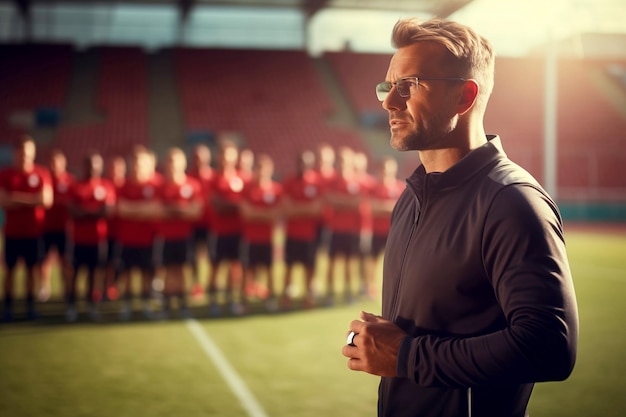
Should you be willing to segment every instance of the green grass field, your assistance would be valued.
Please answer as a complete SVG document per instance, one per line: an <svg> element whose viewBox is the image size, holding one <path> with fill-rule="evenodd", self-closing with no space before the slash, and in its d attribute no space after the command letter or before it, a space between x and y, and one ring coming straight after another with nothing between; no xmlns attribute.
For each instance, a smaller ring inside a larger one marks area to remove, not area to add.
<svg viewBox="0 0 626 417"><path fill-rule="evenodd" d="M192 332L188 322L175 319L158 322L135 321L122 324L113 319L94 324L85 321L67 325L60 319L0 324L0 416L186 416L250 416L247 411ZM348 323L363 309L379 312L379 302L362 302L355 305L271 315L262 314L238 318L209 319L201 318L196 321L219 349L265 412L255 416L284 417L349 417L376 415L377 378L348 370L340 353ZM626 377L626 328L623 323L626 313L626 235L572 231L567 233L569 256L577 290L581 327L578 361L573 375L566 382L537 384L531 402L531 417L626 416L626 398L622 392Z"/></svg>

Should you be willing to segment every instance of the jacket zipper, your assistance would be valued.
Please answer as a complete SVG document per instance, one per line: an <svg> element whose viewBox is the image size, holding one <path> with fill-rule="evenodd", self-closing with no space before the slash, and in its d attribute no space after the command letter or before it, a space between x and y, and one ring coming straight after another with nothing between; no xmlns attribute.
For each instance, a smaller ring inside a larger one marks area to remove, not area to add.
<svg viewBox="0 0 626 417"><path fill-rule="evenodd" d="M397 280L392 307L390 311L390 320L394 320L397 314L399 294L403 273L405 263L411 242L417 226L418 221L420 217L421 211L420 203L416 194L415 197L416 205L415 210L414 219L409 236L402 259L401 265L399 273L400 274Z"/></svg>
<svg viewBox="0 0 626 417"><path fill-rule="evenodd" d="M405 261L409 250L410 242L411 242L416 229L417 224L420 216L420 205L419 201L415 195L416 205L415 210L414 219L409 236L402 259L398 280L396 286L394 293L394 298L390 312L390 315L389 319L393 321L393 320L397 314L398 295L401 281L403 274L402 274L404 267ZM384 399L388 398L389 392L389 383L387 382L384 387L385 395L381 397L380 411L380 415L384 415L384 411L386 408Z"/></svg>

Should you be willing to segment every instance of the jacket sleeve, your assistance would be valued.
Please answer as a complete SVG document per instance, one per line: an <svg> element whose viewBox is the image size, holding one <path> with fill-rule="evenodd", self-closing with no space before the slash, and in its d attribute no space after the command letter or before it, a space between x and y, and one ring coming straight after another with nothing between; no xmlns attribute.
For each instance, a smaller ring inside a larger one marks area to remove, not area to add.
<svg viewBox="0 0 626 417"><path fill-rule="evenodd" d="M575 362L578 333L578 319L575 295L564 242L561 220L556 204L540 190L530 185L509 185L501 190L492 203L485 218L482 240L482 249L485 272L491 281L495 295L506 320L506 327L488 334L472 337L442 337L434 335L407 337L400 348L398 360L398 374L412 379L414 383L423 386L463 387L501 384L515 384L565 379L570 375Z"/></svg>

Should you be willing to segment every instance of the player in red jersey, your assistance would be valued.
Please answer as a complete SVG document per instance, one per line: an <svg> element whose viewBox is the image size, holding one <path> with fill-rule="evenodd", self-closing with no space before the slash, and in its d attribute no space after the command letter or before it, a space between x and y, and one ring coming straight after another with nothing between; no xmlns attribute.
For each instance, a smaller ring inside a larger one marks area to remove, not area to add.
<svg viewBox="0 0 626 417"><path fill-rule="evenodd" d="M359 208L359 212L361 221L360 240L359 263L360 271L359 275L361 280L359 290L359 294L372 299L375 294L373 282L370 279L374 277L366 269L370 265L367 260L371 258L372 230L372 217L371 204L368 198L362 198ZM355 174L360 184L360 194L363 196L368 196L374 188L377 182L376 178L368 172L368 160L367 155L363 152L356 152L354 155L354 162Z"/></svg>
<svg viewBox="0 0 626 417"><path fill-rule="evenodd" d="M159 186L155 181L152 171L151 153L143 146L136 146L131 154L129 175L123 186L117 192L117 242L119 246L114 263L119 269L118 283L123 290L123 302L120 314L121 320L128 320L132 313L132 296L130 275L133 269L137 269L141 277L141 293L143 312L146 318L153 318L150 302L150 297L152 289L152 281L155 271L155 239L156 219L161 215L161 206L157 194Z"/></svg>
<svg viewBox="0 0 626 417"><path fill-rule="evenodd" d="M208 260L208 245L211 217L211 207L208 203L210 192L210 185L214 176L214 172L211 166L211 152L209 147L203 144L199 144L194 147L192 154L191 163L187 175L199 181L203 189L205 202L202 216L194 225L192 244L196 258L192 263L192 296L197 297L202 296L204 291L200 282L198 268L198 261L204 260Z"/></svg>
<svg viewBox="0 0 626 417"><path fill-rule="evenodd" d="M362 203L361 185L354 169L354 152L348 148L342 148L339 153L339 176L328 187L326 199L333 211L331 225L331 237L329 251L329 272L327 284L327 292L326 303L331 306L334 302L334 289L335 277L338 273L338 261L343 259L345 280L344 287L344 299L348 302L352 302L353 298L352 285L352 278L358 276L358 259L360 252L360 243L361 221L359 208Z"/></svg>
<svg viewBox="0 0 626 417"><path fill-rule="evenodd" d="M211 185L211 194L210 201L212 208L213 219L209 245L209 250L213 267L210 272L208 287L209 307L211 315L219 315L221 310L217 302L217 278L220 269L226 264L229 268L226 286L226 300L233 308L237 308L233 301L233 285L241 281L240 242L242 230L242 223L239 208L244 187L244 181L239 175L237 170L238 148L232 141L224 140L220 144L220 158L215 177Z"/></svg>
<svg viewBox="0 0 626 417"><path fill-rule="evenodd" d="M322 213L319 220L317 243L318 265L316 269L321 272L325 282L330 279L330 269L327 267L324 271L320 270L323 264L319 262L320 255L329 255L329 251L331 235L331 227L333 212L332 206L324 199ZM337 171L335 167L336 155L334 148L327 143L323 143L318 147L317 172L320 178L322 187L325 193L329 186L337 177Z"/></svg>
<svg viewBox="0 0 626 417"><path fill-rule="evenodd" d="M337 178L338 174L335 167L336 155L335 151L331 145L323 143L319 146L318 151L317 169L316 171L320 179L323 189L325 189ZM320 220L320 224L318 236L318 249L327 250L330 242L330 228L332 220L332 208L329 203L324 203L322 213Z"/></svg>
<svg viewBox="0 0 626 417"><path fill-rule="evenodd" d="M374 283L374 276L377 260L379 260L384 251L390 226L391 214L397 200L406 187L405 183L397 178L398 164L394 158L387 156L381 162L381 174L379 180L370 193L370 201L372 213L372 237L371 250L369 254L365 259L365 264L364 273L367 274L366 281L372 285L370 292L370 297L375 290Z"/></svg>
<svg viewBox="0 0 626 417"><path fill-rule="evenodd" d="M282 196L282 186L272 179L274 171L274 162L268 155L262 154L258 157L253 179L244 189L244 197L240 207L243 222L242 245L242 261L244 268L244 274L241 287L241 300L243 308L240 312L245 312L247 305L247 285L256 282L262 274L266 275L268 292L266 302L267 311L275 311L278 307L274 289L273 262L273 241L275 228L280 214L280 203Z"/></svg>
<svg viewBox="0 0 626 417"><path fill-rule="evenodd" d="M76 288L78 275L83 265L87 270L87 298L90 304L90 318L95 321L99 319L98 305L99 299L95 290L99 287L96 282L97 277L101 275L106 264L107 255L108 219L113 212L116 199L114 185L106 179L102 178L103 168L103 158L98 152L92 152L84 159L84 166L83 179L75 183L71 190L72 201L70 207L73 223L72 241L74 245L72 259L73 272L68 291L68 307L65 318L69 321L75 321L79 315L76 309Z"/></svg>
<svg viewBox="0 0 626 417"><path fill-rule="evenodd" d="M68 229L70 225L69 205L71 200L70 190L76 178L66 170L67 162L65 154L60 149L56 149L51 152L50 159L50 169L53 191L53 205L46 210L43 237L45 258L42 268L41 286L39 293L39 299L44 302L49 298L51 290L50 279L52 263L57 262L60 266L63 288L66 289L72 271L67 262L66 252L68 241Z"/></svg>
<svg viewBox="0 0 626 417"><path fill-rule="evenodd" d="M161 261L165 269L164 284L164 293L165 297L164 312L166 318L171 308L171 302L174 297L179 299L181 317L190 317L191 313L188 308L185 292L185 267L190 264L192 255L191 241L194 223L200 218L203 208L203 195L200 183L194 179L186 175L186 158L184 152L178 148L173 148L168 152L165 164L164 181L159 190L159 196L162 207L162 217L157 226L157 232L163 241Z"/></svg>
<svg viewBox="0 0 626 417"><path fill-rule="evenodd" d="M53 202L53 194L51 180L48 170L34 163L36 151L35 141L29 136L23 136L14 147L13 152L14 161L12 166L0 172L0 205L5 211L4 238L4 258L6 270L4 286L4 310L3 317L5 321L11 321L13 317L13 285L18 259L23 259L26 271L26 297L28 318L33 320L36 316L34 294L36 277L43 254L42 233L45 213L45 209L51 206Z"/></svg>
<svg viewBox="0 0 626 417"><path fill-rule="evenodd" d="M118 225L119 221L116 211L108 219L107 253L105 281L103 297L106 300L116 300L119 296L117 287L117 283L119 272L119 265L115 265L115 261L118 256L120 249L117 239ZM125 158L118 155L114 155L107 160L107 165L105 171L105 176L114 186L116 193L123 187L126 179L127 167Z"/></svg>
<svg viewBox="0 0 626 417"><path fill-rule="evenodd" d="M296 174L283 182L284 196L282 206L282 210L286 220L286 227L285 259L286 269L283 293L281 299L281 304L283 308L291 307L293 274L295 265L299 263L303 266L305 274L305 293L303 305L308 308L314 306L313 278L314 278L319 220L322 210L322 201L323 193L320 176L314 169L315 159L315 154L309 150L298 155L298 170Z"/></svg>

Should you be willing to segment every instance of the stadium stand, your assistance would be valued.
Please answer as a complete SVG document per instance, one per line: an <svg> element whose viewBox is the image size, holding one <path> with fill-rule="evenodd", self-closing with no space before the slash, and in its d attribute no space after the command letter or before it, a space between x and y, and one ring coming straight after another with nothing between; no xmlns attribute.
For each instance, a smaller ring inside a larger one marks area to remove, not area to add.
<svg viewBox="0 0 626 417"><path fill-rule="evenodd" d="M626 105L626 92L615 79L608 75L606 69L610 62L598 59L562 59L559 63L559 98L558 115L559 137L560 144L565 145L559 147L559 183L564 198L606 199L614 199L615 195L608 192L599 192L603 189L626 190L626 175L617 175L626 165Z"/></svg>
<svg viewBox="0 0 626 417"><path fill-rule="evenodd" d="M386 54L339 52L325 52L323 56L332 67L344 88L344 91L362 123L368 125L387 124L387 114L382 108L374 93L374 88L377 81L383 81L389 64L390 55Z"/></svg>
<svg viewBox="0 0 626 417"><path fill-rule="evenodd" d="M285 174L295 170L295 155L302 150L315 148L318 143L325 141L338 147L344 145L360 150L366 150L355 130L327 126L325 119L333 110L333 105L318 77L311 60L303 51L231 50L178 48L174 53L186 130L197 135L199 131L215 132L228 131L238 131L243 137L246 145L256 152L267 152L276 162L277 173Z"/></svg>
<svg viewBox="0 0 626 417"><path fill-rule="evenodd" d="M36 128L38 124L54 125L59 122L66 97L70 75L73 55L72 46L67 44L1 44L0 49L0 144L10 144L22 134Z"/></svg>
<svg viewBox="0 0 626 417"><path fill-rule="evenodd" d="M322 58L328 63L359 122L356 126L331 125L327 121L335 106L311 58L303 51L239 50L186 48L175 48L165 55L173 64L184 128L189 144L199 140L210 140L219 132L237 132L254 152L268 152L277 162L277 173L284 175L296 168L293 155L302 150L314 148L322 141L338 147L344 145L368 152L369 147L359 134L359 129L377 130L380 125L371 123L373 117L382 117L381 137L386 135L386 117L373 93L373 82L383 78L390 55L352 52L326 52ZM558 198L571 201L613 201L622 199L626 188L626 175L620 175L626 165L626 95L619 69L626 68L624 60L561 58L558 63ZM124 153L136 142L150 145L148 111L148 54L138 47L101 47L94 50L98 57L97 97L93 101L94 110L101 114L103 122L67 124L62 117L56 131L56 141L41 148L44 156L48 146L58 146L67 152L73 171L80 167L80 159L88 149L97 148L105 155ZM3 96L0 102L0 143L5 160L9 153L8 144L20 133L29 131L27 123L18 124L21 112L30 112L30 123L45 122L45 112L37 114L37 110L56 109L59 115L63 113L76 54L70 45L0 45L0 86ZM507 153L539 179L543 178L544 61L540 58L499 58L496 65L496 84L486 116L486 130L502 135Z"/></svg>
<svg viewBox="0 0 626 417"><path fill-rule="evenodd" d="M97 101L93 106L104 115L105 122L60 126L57 137L57 146L64 150L72 163L71 168L76 168L76 161L80 165L81 158L91 149L98 149L103 155L126 154L134 144L148 144L147 95L147 81L146 56L141 48L101 47L97 51L100 57L100 73L98 81Z"/></svg>

